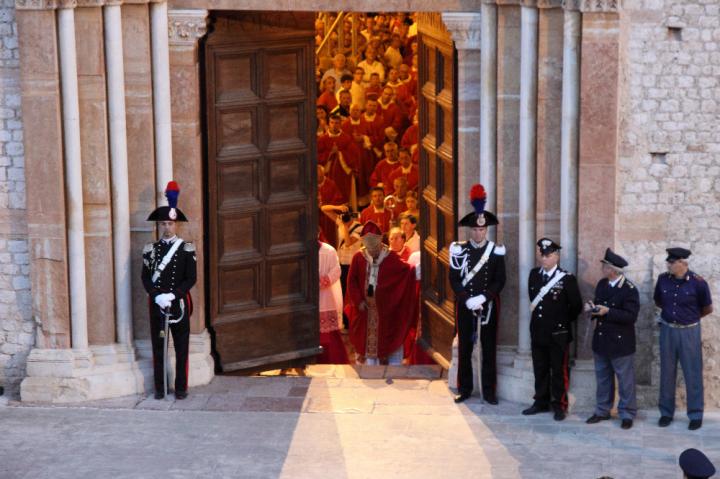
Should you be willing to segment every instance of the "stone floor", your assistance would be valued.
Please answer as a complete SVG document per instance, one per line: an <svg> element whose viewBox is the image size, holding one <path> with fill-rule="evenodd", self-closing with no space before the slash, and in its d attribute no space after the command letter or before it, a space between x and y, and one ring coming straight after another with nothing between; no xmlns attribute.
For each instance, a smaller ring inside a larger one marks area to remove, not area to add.
<svg viewBox="0 0 720 479"><path fill-rule="evenodd" d="M555 422L548 413L528 418L519 414L525 405L506 402L491 407L474 398L462 405L456 406L438 370L383 369L363 370L347 368L315 369L310 377L216 377L210 385L192 389L188 400L180 401L129 397L65 407L0 402L0 478L54 479L71 478L382 478L598 478L604 475L619 478L680 478L676 457L686 447L697 447L720 466L720 413L707 414L702 430L690 432L683 414L666 430L656 427L657 411L642 411L633 430L623 431L616 420L591 426L584 424L588 411L574 412L562 423Z"/></svg>

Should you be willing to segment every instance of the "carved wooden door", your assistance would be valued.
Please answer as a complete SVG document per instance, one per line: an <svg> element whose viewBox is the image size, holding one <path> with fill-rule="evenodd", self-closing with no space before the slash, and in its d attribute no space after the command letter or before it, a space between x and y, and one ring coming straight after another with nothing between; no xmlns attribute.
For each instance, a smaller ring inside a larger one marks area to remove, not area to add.
<svg viewBox="0 0 720 479"><path fill-rule="evenodd" d="M422 243L422 336L421 343L437 362L448 368L454 334L455 300L448 278L449 259L448 250L449 244L456 239L457 208L455 202L457 195L457 172L455 159L457 152L457 144L455 134L457 122L456 108L457 100L456 52L450 34L445 28L439 13L420 13L418 22L419 52L418 65L420 168L421 219L420 224Z"/></svg>
<svg viewBox="0 0 720 479"><path fill-rule="evenodd" d="M318 292L318 262L315 154L314 100L313 13L217 13L205 46L208 145L207 158L210 316L221 364L225 371L244 369L301 358L309 358L319 353Z"/></svg>

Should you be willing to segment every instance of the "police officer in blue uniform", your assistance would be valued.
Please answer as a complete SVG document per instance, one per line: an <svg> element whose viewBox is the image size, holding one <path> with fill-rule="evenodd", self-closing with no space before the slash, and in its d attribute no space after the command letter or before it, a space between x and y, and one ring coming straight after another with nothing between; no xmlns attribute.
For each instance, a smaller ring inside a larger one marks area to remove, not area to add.
<svg viewBox="0 0 720 479"><path fill-rule="evenodd" d="M714 466L704 453L694 448L684 450L679 457L679 465L683 472L685 479L707 479L711 477L715 474L716 470Z"/></svg>
<svg viewBox="0 0 720 479"><path fill-rule="evenodd" d="M660 383L659 406L661 416L658 423L659 427L666 427L672 422L675 410L675 399L677 364L679 359L686 385L687 401L687 413L690 420L688 429L695 430L702 426L704 403L702 349L700 319L713 311L711 295L707 282L699 275L689 270L687 260L692 252L683 248L675 247L666 250L668 254L666 260L668 272L659 275L655 286L654 297L655 304L662 310L659 320L660 326Z"/></svg>
<svg viewBox="0 0 720 479"><path fill-rule="evenodd" d="M191 243L186 242L177 236L177 222L186 222L187 218L177 207L179 188L176 182L170 181L167 186L165 194L168 199L169 206L159 207L150 214L148 221L156 221L162 238L156 242L145 245L143 252L142 282L149 297L155 392L155 399L162 399L164 395L164 340L166 315L168 315L176 355L175 398L181 400L187 397L190 318L193 307L190 290L196 281L196 270L197 266L195 246Z"/></svg>
<svg viewBox="0 0 720 479"><path fill-rule="evenodd" d="M572 340L571 325L577 318L582 309L582 300L575 276L558 266L560 245L547 238L541 238L537 243L540 255L541 266L530 271L528 281L528 288L532 313L530 326L533 367L535 379L535 393L533 405L522 411L522 415L532 415L553 409L555 421L561 421L566 418L568 403L567 393L569 382L569 344Z"/></svg>
<svg viewBox="0 0 720 479"><path fill-rule="evenodd" d="M453 242L450 246L450 261L449 280L456 297L456 326L458 338L458 394L455 398L456 403L463 402L471 396L473 389L472 351L479 331L482 352L481 385L483 398L486 403L494 405L498 404L496 389L497 366L496 368L497 334L499 311L499 296L506 281L504 256L506 247L487 240L487 228L499 224L497 217L491 212L484 210L486 195L482 185L474 185L471 191L471 202L475 210L461 219L458 225L470 229L470 240L463 242Z"/></svg>
<svg viewBox="0 0 720 479"><path fill-rule="evenodd" d="M607 247L604 258L601 260L603 277L596 286L594 300L586 304L586 310L591 313L591 318L595 323L592 346L593 351L597 386L596 393L596 408L594 414L585 422L592 424L609 419L615 396L615 375L617 379L619 394L618 411L623 429L631 429L637 411L634 354L636 350L635 325L640 307L638 289L624 275L623 270L629 263Z"/></svg>

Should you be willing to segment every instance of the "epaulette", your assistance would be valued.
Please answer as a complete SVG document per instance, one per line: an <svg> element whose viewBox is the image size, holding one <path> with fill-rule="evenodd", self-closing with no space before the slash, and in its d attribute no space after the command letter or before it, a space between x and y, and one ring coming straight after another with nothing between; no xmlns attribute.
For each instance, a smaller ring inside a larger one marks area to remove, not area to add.
<svg viewBox="0 0 720 479"><path fill-rule="evenodd" d="M464 250L467 243L466 241L462 242L452 242L449 247L449 254L452 255L458 255L462 254Z"/></svg>
<svg viewBox="0 0 720 479"><path fill-rule="evenodd" d="M152 251L154 247L154 244L152 243L146 243L144 246L142 254L146 254Z"/></svg>
<svg viewBox="0 0 720 479"><path fill-rule="evenodd" d="M630 281L631 280L625 279L625 284L631 289L635 289L635 285Z"/></svg>
<svg viewBox="0 0 720 479"><path fill-rule="evenodd" d="M183 247L184 251L189 252L195 252L196 250L195 246L193 243L189 242L185 242L183 245Z"/></svg>
<svg viewBox="0 0 720 479"><path fill-rule="evenodd" d="M699 281L704 282L705 280L702 276L696 273L693 273L693 278Z"/></svg>
<svg viewBox="0 0 720 479"><path fill-rule="evenodd" d="M493 251L493 253L498 255L500 256L504 256L506 253L506 247L503 245L497 244L499 245L496 245Z"/></svg>

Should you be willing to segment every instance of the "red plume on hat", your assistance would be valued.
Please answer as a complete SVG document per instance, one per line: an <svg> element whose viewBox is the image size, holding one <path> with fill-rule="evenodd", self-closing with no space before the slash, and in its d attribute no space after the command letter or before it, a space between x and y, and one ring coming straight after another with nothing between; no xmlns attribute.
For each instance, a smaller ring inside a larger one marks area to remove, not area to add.
<svg viewBox="0 0 720 479"><path fill-rule="evenodd" d="M180 195L180 189L178 183L174 181L169 181L164 192L168 202L168 206L161 206L155 209L150 215L147 220L150 221L187 221L186 217L181 210L177 208L179 193Z"/></svg>
<svg viewBox="0 0 720 479"><path fill-rule="evenodd" d="M482 184L476 184L471 187L470 193L470 201L477 215L482 215L484 211L487 198L487 194Z"/></svg>
<svg viewBox="0 0 720 479"><path fill-rule="evenodd" d="M174 181L169 181L165 190L165 195L168 201L168 206L171 208L177 208L177 203L180 191L178 183Z"/></svg>

